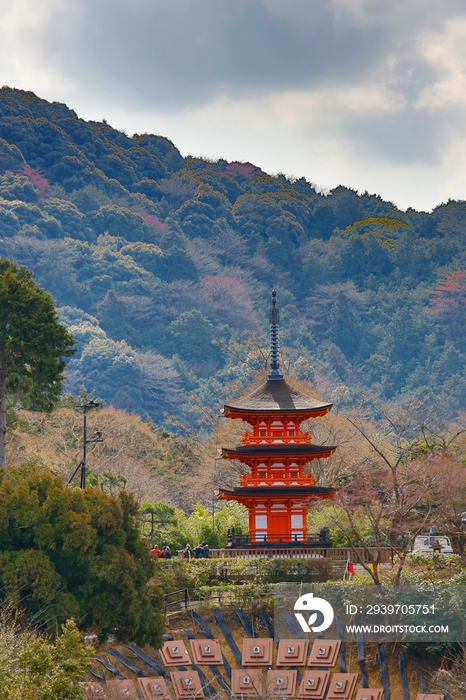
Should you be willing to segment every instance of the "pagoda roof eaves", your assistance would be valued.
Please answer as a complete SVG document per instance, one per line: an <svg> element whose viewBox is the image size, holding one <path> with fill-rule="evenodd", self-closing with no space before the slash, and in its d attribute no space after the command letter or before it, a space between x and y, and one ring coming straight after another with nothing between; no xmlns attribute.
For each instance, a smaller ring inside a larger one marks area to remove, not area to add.
<svg viewBox="0 0 466 700"><path fill-rule="evenodd" d="M333 453L337 448L337 446L316 445L310 443L302 445L288 444L247 445L230 448L226 447L222 447L222 454L231 454L241 456L255 456L294 455L298 456L303 455L316 455Z"/></svg>
<svg viewBox="0 0 466 700"><path fill-rule="evenodd" d="M219 494L245 496L261 496L265 497L278 496L315 496L336 495L337 489L330 487L321 487L313 486L311 487L273 486L267 487L244 487L222 488L218 489Z"/></svg>
<svg viewBox="0 0 466 700"><path fill-rule="evenodd" d="M227 416L231 413L239 414L244 413L251 414L255 413L310 414L324 415L332 408L332 404L319 401L297 389L284 380L273 380L269 379L249 394L225 405L223 413Z"/></svg>

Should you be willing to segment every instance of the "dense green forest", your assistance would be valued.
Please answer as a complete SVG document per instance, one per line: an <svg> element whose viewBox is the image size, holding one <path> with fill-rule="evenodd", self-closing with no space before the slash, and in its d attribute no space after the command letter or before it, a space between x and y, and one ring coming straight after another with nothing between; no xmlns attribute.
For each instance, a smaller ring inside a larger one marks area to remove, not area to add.
<svg viewBox="0 0 466 700"><path fill-rule="evenodd" d="M431 212L400 211L376 195L361 194L342 186L323 194L305 180L270 175L251 164L182 156L168 138L146 134L126 135L104 122L85 122L65 105L41 100L32 93L4 87L0 92L0 253L32 269L36 281L53 294L61 317L79 343L78 353L68 362L66 389L76 394L84 388L114 405L161 422L168 413L194 424L199 415L196 405L213 407L245 386L255 369L261 369L261 348L267 348L267 318L271 286L278 288L284 352L297 379L324 380L327 393L343 396L365 388L388 400L408 394L430 395L455 412L466 405L466 202L450 201Z"/></svg>

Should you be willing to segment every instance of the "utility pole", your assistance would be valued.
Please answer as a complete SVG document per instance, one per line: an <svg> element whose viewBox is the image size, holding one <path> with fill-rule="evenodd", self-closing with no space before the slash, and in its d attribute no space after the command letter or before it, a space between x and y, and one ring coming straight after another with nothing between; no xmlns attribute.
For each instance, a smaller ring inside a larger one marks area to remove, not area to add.
<svg viewBox="0 0 466 700"><path fill-rule="evenodd" d="M86 473L87 445L91 443L103 441L102 433L96 430L94 439L87 440L87 410L90 408L96 408L100 407L99 402L92 400L81 406L83 409L83 459L81 465L81 481L80 485L82 489L86 488Z"/></svg>
<svg viewBox="0 0 466 700"><path fill-rule="evenodd" d="M101 403L91 400L85 404L76 406L76 408L83 408L83 458L67 483L70 484L79 469L81 469L80 487L85 490L86 486L86 478L87 456L87 445L98 442L103 442L102 431L95 431L94 437L89 440L87 438L87 411L91 408L99 408Z"/></svg>

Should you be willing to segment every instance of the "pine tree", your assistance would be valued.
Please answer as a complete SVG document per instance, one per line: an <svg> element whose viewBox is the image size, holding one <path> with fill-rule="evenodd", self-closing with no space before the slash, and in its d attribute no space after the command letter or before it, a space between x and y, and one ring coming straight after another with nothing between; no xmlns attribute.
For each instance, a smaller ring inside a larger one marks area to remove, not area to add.
<svg viewBox="0 0 466 700"><path fill-rule="evenodd" d="M0 468L6 467L7 417L7 394L13 394L46 411L50 411L60 396L65 365L64 358L74 353L74 339L64 326L59 323L53 298L33 280L31 272L26 267L18 267L16 263L7 259L0 259Z"/></svg>

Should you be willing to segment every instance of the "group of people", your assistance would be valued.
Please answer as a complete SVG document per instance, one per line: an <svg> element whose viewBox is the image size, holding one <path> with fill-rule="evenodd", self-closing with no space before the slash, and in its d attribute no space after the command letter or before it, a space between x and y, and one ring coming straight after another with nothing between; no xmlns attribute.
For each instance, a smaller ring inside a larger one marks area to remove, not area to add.
<svg viewBox="0 0 466 700"><path fill-rule="evenodd" d="M208 558L210 552L208 544L206 542L202 542L193 549L190 544L186 545L183 551L183 557L189 560L191 559Z"/></svg>
<svg viewBox="0 0 466 700"><path fill-rule="evenodd" d="M188 543L182 551L183 557L189 560L192 559L209 558L210 552L208 544L205 541L193 548ZM155 545L151 550L151 558L161 558L172 559L172 554L170 548L168 545L163 546L161 550L157 545Z"/></svg>
<svg viewBox="0 0 466 700"><path fill-rule="evenodd" d="M158 545L154 545L153 549L151 551L151 557L171 559L172 558L172 554L169 546L167 545L163 546L161 551Z"/></svg>
<svg viewBox="0 0 466 700"><path fill-rule="evenodd" d="M183 557L189 560L192 559L209 558L210 552L208 544L206 542L202 542L193 549L188 543L182 551ZM157 545L155 545L151 550L151 558L161 558L172 559L172 554L170 548L168 545L163 546L161 550Z"/></svg>

